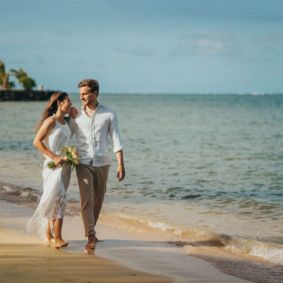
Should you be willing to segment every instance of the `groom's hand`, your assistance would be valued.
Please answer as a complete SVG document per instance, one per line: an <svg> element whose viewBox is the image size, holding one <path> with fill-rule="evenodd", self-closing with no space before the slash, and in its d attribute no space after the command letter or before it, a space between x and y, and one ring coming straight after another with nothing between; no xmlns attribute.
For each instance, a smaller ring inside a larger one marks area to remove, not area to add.
<svg viewBox="0 0 283 283"><path fill-rule="evenodd" d="M117 178L120 182L121 181L125 178L125 170L124 165L118 165L117 172Z"/></svg>
<svg viewBox="0 0 283 283"><path fill-rule="evenodd" d="M75 119L76 118L78 114L78 110L74 107L72 106L70 110L70 113L69 114L72 119Z"/></svg>

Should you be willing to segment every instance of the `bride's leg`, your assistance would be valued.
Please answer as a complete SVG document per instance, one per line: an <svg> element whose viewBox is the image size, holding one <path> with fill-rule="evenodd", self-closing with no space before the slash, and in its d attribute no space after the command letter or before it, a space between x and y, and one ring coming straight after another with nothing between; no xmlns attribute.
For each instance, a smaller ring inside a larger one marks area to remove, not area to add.
<svg viewBox="0 0 283 283"><path fill-rule="evenodd" d="M54 237L53 236L53 232L52 234L54 225L55 220L53 219L51 220L49 220L47 229L47 233L46 234L48 242L50 243Z"/></svg>
<svg viewBox="0 0 283 283"><path fill-rule="evenodd" d="M62 186L61 186L59 195L56 201L56 207L55 212L56 218L54 227L55 231L55 247L57 248L66 247L68 244L68 242L65 242L62 237L62 228L64 215L67 201L66 196L66 191L68 187L70 179L71 169L70 171L70 166L68 167L64 166L63 169L62 180Z"/></svg>

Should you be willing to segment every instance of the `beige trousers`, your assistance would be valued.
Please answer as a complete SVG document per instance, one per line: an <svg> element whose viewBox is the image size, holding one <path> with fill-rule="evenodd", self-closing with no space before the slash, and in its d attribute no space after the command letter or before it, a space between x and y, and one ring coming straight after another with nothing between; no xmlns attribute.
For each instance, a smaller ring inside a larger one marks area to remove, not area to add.
<svg viewBox="0 0 283 283"><path fill-rule="evenodd" d="M95 235L95 226L99 217L100 212L104 198L106 190L106 185L110 166L108 165L100 167L96 167L89 165L80 164L76 166L76 171L79 185L81 202L81 208L82 216L84 224L85 232L85 236Z"/></svg>

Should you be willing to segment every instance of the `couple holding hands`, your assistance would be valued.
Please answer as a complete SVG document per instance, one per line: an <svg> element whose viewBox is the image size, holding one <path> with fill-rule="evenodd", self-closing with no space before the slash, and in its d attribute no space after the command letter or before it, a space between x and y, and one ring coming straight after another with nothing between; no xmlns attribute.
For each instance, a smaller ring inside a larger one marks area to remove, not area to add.
<svg viewBox="0 0 283 283"><path fill-rule="evenodd" d="M95 228L100 212L104 198L110 163L108 155L108 145L110 136L118 164L117 171L117 177L120 182L125 176L123 153L116 114L110 109L100 104L97 99L99 94L99 84L97 80L85 79L78 83L82 105L80 111L73 107L69 95L64 92L56 92L50 98L39 123L33 144L45 157L43 169L43 193L37 208L27 224L27 233L36 234L49 242L54 238L56 248L67 247L68 243L62 239L62 227L66 203L66 191L69 185L71 174L71 164L65 161L60 154L63 147L70 145L72 135L74 135L80 163L75 167L80 191L81 210L87 242L85 246L85 252L89 253L94 249L97 241ZM52 160L55 165L55 169L48 166ZM69 114L69 118L65 118L65 114Z"/></svg>

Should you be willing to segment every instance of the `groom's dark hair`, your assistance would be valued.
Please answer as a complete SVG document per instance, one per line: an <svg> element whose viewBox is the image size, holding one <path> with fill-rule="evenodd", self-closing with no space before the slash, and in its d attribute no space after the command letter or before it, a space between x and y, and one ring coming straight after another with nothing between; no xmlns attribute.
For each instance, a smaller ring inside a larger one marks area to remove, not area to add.
<svg viewBox="0 0 283 283"><path fill-rule="evenodd" d="M92 92L97 92L98 95L99 93L99 82L97 80L93 79L85 79L81 81L78 84L78 88L80 88L86 86L90 88Z"/></svg>

